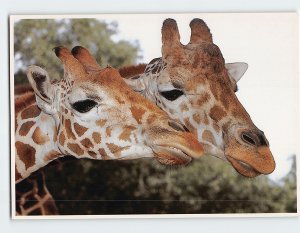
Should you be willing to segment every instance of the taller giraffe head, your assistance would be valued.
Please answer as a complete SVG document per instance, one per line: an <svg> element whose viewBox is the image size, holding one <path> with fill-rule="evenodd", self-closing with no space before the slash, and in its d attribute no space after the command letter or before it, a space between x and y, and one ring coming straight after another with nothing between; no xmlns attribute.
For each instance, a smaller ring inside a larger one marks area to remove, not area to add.
<svg viewBox="0 0 300 233"><path fill-rule="evenodd" d="M52 148L53 153L47 157L54 159L57 154L56 146L61 155L72 155L78 158L105 159L130 159L142 157L155 157L161 162L167 164L183 164L189 162L192 156L197 158L203 154L202 148L193 134L187 132L184 126L174 120L152 103L128 88L116 69L109 67L101 69L100 67L92 71L87 65L83 65L73 56L69 50L63 47L57 47L54 52L64 65L64 78L59 82L51 83L48 73L40 67L34 66L29 67L27 75L36 96L36 101L38 108L32 106L17 115L16 143L18 159L24 154L23 148L28 152L28 146L32 147L31 152L36 151L35 161L43 163L47 149ZM30 126L31 130L27 130L29 126L26 124L26 134L24 137L24 126L28 121L36 123ZM25 167L19 161L18 168ZM37 141L44 141L38 145L33 143ZM38 134L32 133L34 127ZM24 164L28 171L34 170L29 168ZM23 177L29 172L23 171Z"/></svg>
<svg viewBox="0 0 300 233"><path fill-rule="evenodd" d="M166 19L162 27L162 58L153 60L146 68L144 74L126 81L131 87L153 101L173 118L178 120L198 136L198 140L204 145L205 152L229 161L238 172L245 176L254 177L260 174L270 174L275 168L275 163L266 138L263 132L254 125L249 115L235 95L237 88L236 84L247 69L247 64L243 63L226 64L219 48L213 42L211 33L204 21L200 19L193 19L190 24L191 30L190 42L186 45L180 44L180 37L176 21L172 19Z"/></svg>

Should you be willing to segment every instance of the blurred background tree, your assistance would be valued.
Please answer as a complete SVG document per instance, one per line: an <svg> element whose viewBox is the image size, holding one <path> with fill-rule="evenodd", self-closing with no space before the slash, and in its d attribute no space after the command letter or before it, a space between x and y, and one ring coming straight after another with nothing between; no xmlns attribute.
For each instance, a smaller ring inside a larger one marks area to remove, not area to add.
<svg viewBox="0 0 300 233"><path fill-rule="evenodd" d="M121 66L135 63L139 55L139 45L137 41L131 42L113 39L117 34L117 23L112 23L108 24L104 22L94 19L65 19L61 20L47 19L31 20L33 19L26 19L16 22L14 29L15 75L15 84L27 82L25 71L28 65L37 65L46 69L52 79L60 79L63 74L63 68L61 63L52 50L56 46L62 45L71 49L75 46L80 45L88 48L95 57L101 66L105 66L110 65L117 68Z"/></svg>
<svg viewBox="0 0 300 233"><path fill-rule="evenodd" d="M151 214L174 213L186 214L205 213L293 213L297 212L296 201L296 181L295 156L293 156L293 167L287 176L277 183L271 180L266 176L260 176L253 179L246 178L238 174L231 166L216 158L207 155L200 160L194 161L188 166L175 168L163 166L153 159L143 159L131 161L92 161L86 160L79 163L66 163L60 169L56 167L50 167L46 169L48 188L54 196L61 214Z"/></svg>
<svg viewBox="0 0 300 233"><path fill-rule="evenodd" d="M61 214L122 214L189 213L255 213L296 212L296 161L295 156L291 157L293 164L291 171L280 182L274 182L264 175L253 179L246 178L238 174L231 166L216 158L207 156L184 167L165 167L153 159L142 159L131 161L105 161L77 160L57 166L50 166L45 169L47 185L55 200ZM63 75L62 65L51 50L54 46L63 45L71 49L73 46L80 45L87 47L103 66L109 64L116 67L135 63L139 57L139 47L138 42L111 39L117 36L117 24L113 23L109 24L93 19L82 19L50 20L43 19L39 20L21 20L15 24L15 83L24 83L26 79L25 70L28 65L35 64L44 67L53 79L58 79Z"/></svg>

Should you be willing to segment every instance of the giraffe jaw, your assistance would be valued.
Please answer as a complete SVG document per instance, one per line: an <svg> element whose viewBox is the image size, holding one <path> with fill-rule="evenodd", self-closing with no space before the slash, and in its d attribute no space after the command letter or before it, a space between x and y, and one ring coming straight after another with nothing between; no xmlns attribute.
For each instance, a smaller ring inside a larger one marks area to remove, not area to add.
<svg viewBox="0 0 300 233"><path fill-rule="evenodd" d="M154 152L154 157L161 163L165 165L186 165L193 159L181 150L177 148L173 147L160 146L156 145L157 146L153 146L152 148Z"/></svg>
<svg viewBox="0 0 300 233"><path fill-rule="evenodd" d="M235 159L234 158L227 155L226 157L227 159L231 164L237 172L246 177L253 178L261 174L262 174L253 168L253 167L246 163L242 161Z"/></svg>

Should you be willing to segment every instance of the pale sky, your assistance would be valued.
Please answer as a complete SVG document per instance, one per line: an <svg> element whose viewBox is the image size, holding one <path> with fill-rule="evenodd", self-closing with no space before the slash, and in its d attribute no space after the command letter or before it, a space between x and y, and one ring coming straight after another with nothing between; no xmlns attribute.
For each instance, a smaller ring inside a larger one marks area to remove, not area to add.
<svg viewBox="0 0 300 233"><path fill-rule="evenodd" d="M125 15L111 15L99 16L99 19L118 22L119 34L117 39L138 40L141 46L143 58L140 62L148 62L154 58L161 56L161 28L163 20L169 17L173 18L177 21L183 45L188 43L190 34L189 22L195 17L202 18L210 28L214 39L214 43L220 47L226 62L248 62L249 69L239 83L238 98L244 106L257 126L264 131L268 139L277 165L276 169L269 177L277 181L289 171L291 163L289 157L297 152L297 127L297 118L299 111L298 91L299 86L298 77L298 51L297 42L298 30L296 14L279 14L179 14L141 15L137 14Z"/></svg>

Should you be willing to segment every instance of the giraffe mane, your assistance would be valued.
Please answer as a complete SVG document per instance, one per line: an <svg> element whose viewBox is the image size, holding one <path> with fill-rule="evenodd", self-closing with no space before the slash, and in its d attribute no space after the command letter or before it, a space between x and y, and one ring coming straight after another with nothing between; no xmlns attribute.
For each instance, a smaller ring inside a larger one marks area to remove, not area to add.
<svg viewBox="0 0 300 233"><path fill-rule="evenodd" d="M139 64L137 65L131 65L119 68L118 70L120 74L123 78L130 78L140 74L144 73L145 69L147 64Z"/></svg>
<svg viewBox="0 0 300 233"><path fill-rule="evenodd" d="M24 94L20 96L15 99L15 115L16 115L21 111L32 104L36 102L35 95L35 93L33 92L25 92Z"/></svg>
<svg viewBox="0 0 300 233"><path fill-rule="evenodd" d="M33 90L30 84L28 83L23 83L25 84L21 84L15 85L14 90L14 94L17 95L21 95L27 92L33 92Z"/></svg>

